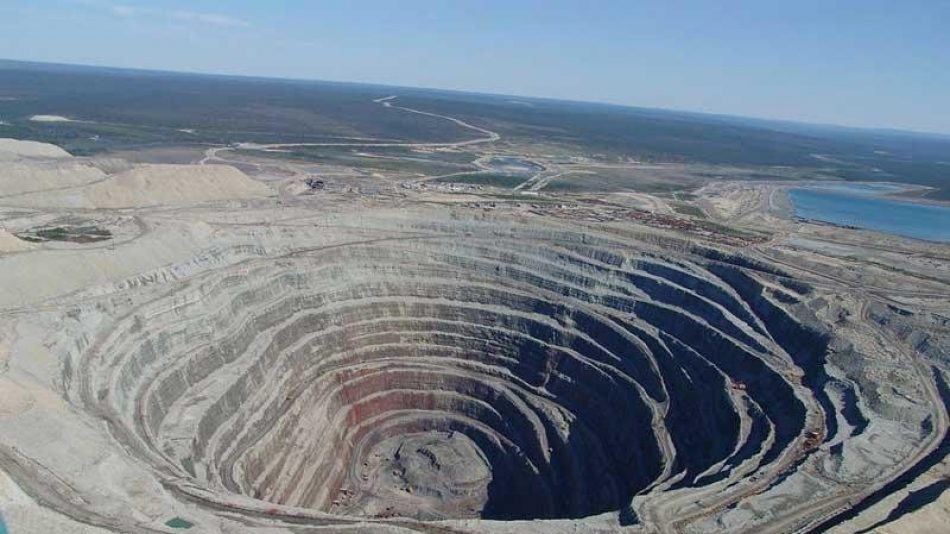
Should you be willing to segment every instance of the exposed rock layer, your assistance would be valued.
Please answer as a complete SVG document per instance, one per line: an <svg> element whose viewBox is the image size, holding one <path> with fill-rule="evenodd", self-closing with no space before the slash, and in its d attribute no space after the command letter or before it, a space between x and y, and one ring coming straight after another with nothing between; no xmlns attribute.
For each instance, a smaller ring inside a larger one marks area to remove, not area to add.
<svg viewBox="0 0 950 534"><path fill-rule="evenodd" d="M828 398L823 364L828 335L800 309L795 292L762 281L773 275L759 266L707 252L677 259L576 243L528 245L513 240L471 241L466 244L407 242L397 245L369 244L290 258L223 273L159 301L122 323L82 370L83 386L125 441L168 475L201 487L293 507L362 516L412 515L424 519L479 516L492 519L576 518L629 509L634 495L754 479L790 463L803 452L842 433L861 432L862 417L855 390L842 381L837 399Z"/></svg>

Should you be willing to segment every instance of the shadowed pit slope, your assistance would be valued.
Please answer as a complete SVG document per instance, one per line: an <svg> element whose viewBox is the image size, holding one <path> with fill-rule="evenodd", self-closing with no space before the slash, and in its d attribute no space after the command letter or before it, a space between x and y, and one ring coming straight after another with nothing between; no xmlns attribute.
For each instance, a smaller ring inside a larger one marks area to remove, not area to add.
<svg viewBox="0 0 950 534"><path fill-rule="evenodd" d="M676 260L630 251L623 254L579 243L536 245L500 240L490 244L374 244L274 261L257 267L228 271L160 300L119 325L81 372L87 397L110 421L119 437L169 477L222 494L242 495L273 503L352 516L408 515L423 519L474 517L497 519L578 518L626 508L634 496L651 488L699 486L732 477L749 476L777 461L805 433L808 405L833 406L787 377L821 380L813 371L824 350L824 335L787 312L771 289L733 266L700 256Z"/></svg>

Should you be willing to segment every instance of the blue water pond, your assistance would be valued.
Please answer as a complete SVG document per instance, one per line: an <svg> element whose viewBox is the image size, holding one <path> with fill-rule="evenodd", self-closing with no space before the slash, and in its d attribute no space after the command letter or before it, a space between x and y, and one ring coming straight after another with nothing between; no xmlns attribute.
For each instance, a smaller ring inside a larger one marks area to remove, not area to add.
<svg viewBox="0 0 950 534"><path fill-rule="evenodd" d="M933 241L950 242L950 207L900 200L879 196L902 188L888 184L835 184L791 189L789 195L798 217L841 225L851 226L903 236Z"/></svg>

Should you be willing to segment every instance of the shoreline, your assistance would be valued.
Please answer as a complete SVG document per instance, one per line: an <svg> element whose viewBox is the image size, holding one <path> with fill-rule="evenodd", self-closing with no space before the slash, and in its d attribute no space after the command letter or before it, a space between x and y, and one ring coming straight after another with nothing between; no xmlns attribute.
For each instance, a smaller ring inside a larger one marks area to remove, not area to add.
<svg viewBox="0 0 950 534"><path fill-rule="evenodd" d="M921 202L909 199L900 195L913 191L930 190L935 189L925 186L917 186L887 182L824 182L812 182L810 187L804 184L793 185L789 184L778 188L773 194L780 192L784 206L775 206L773 213L778 216L785 216L786 220L797 222L879 234L902 239L908 239L925 243L945 246L950 245L950 239L930 238L865 226L843 223L800 215L797 207L790 193L791 189L809 189L813 191L823 191L845 197L852 197L873 199L902 204L909 204L939 208L950 209L950 202ZM837 185L860 184L885 185L894 185L902 190L883 193L860 194L814 186L819 184L824 185L832 184Z"/></svg>
<svg viewBox="0 0 950 534"><path fill-rule="evenodd" d="M838 186L845 189L851 186L888 186L896 190L875 192L869 191L866 196L916 204L941 206L950 208L950 200L928 198L924 195L940 190L938 188L923 185L886 181L842 181L815 180L798 182L794 185L786 185L787 189L799 187L803 188L824 189L828 186ZM860 194L841 191L844 195Z"/></svg>

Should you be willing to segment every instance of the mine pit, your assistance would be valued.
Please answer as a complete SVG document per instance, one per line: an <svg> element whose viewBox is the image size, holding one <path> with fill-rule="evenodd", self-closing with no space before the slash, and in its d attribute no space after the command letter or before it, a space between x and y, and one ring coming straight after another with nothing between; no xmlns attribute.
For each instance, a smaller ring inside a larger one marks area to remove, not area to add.
<svg viewBox="0 0 950 534"><path fill-rule="evenodd" d="M525 246L512 240L481 245L368 245L268 263L213 277L183 293L155 302L113 333L86 374L88 387L123 439L170 476L219 493L247 497L273 505L360 518L410 517L422 520L473 518L504 520L580 518L627 509L637 494L756 478L814 448L832 433L807 424L821 419L822 403L789 376L813 373L824 334L801 321L770 294L777 290L725 263L696 255L673 260L631 250L621 252L578 244ZM794 343L803 336L814 336L814 355Z"/></svg>

